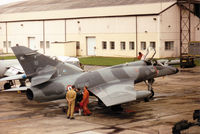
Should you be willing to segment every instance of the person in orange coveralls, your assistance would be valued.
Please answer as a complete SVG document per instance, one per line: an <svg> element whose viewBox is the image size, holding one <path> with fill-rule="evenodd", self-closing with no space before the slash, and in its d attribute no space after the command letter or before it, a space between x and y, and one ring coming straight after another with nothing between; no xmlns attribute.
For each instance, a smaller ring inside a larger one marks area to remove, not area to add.
<svg viewBox="0 0 200 134"><path fill-rule="evenodd" d="M84 88L83 94L83 98L81 102L80 103L80 107L83 107L84 115L87 116L91 115L92 114L88 108L88 106L87 106L89 102L89 93L87 89L89 88L86 86Z"/></svg>

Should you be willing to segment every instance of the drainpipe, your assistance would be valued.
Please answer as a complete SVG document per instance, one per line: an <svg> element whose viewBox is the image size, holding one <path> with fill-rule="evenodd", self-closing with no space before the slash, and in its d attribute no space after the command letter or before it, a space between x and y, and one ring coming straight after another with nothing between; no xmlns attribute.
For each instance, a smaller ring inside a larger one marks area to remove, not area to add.
<svg viewBox="0 0 200 134"><path fill-rule="evenodd" d="M63 21L65 21L64 24L65 22L64 27L65 31L64 32L64 38L65 42L67 42L67 38L66 35L67 37L66 26L67 28L66 23L66 19Z"/></svg>
<svg viewBox="0 0 200 134"><path fill-rule="evenodd" d="M8 53L8 34L7 21L6 24L6 53Z"/></svg>
<svg viewBox="0 0 200 134"><path fill-rule="evenodd" d="M45 43L46 45L45 40L45 20L43 20L43 52L45 55Z"/></svg>
<svg viewBox="0 0 200 134"><path fill-rule="evenodd" d="M136 17L136 58L138 55L138 28L137 19L137 15Z"/></svg>

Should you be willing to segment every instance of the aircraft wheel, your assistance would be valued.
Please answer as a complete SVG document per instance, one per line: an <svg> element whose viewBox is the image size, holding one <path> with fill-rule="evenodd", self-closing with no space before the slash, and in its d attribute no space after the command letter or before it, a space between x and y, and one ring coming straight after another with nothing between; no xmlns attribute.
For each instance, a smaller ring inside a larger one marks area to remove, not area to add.
<svg viewBox="0 0 200 134"><path fill-rule="evenodd" d="M5 83L4 86L5 91L6 89L10 89L11 87L10 83Z"/></svg>
<svg viewBox="0 0 200 134"><path fill-rule="evenodd" d="M151 91L151 97L150 95L149 99L152 99L154 95L154 91L152 89Z"/></svg>
<svg viewBox="0 0 200 134"><path fill-rule="evenodd" d="M146 102L150 102L148 101L153 98L154 94L154 92L155 91L151 90L151 95L148 97L144 98L145 103Z"/></svg>
<svg viewBox="0 0 200 134"><path fill-rule="evenodd" d="M146 102L150 102L149 101L150 98L146 97L148 98L144 98L145 103Z"/></svg>

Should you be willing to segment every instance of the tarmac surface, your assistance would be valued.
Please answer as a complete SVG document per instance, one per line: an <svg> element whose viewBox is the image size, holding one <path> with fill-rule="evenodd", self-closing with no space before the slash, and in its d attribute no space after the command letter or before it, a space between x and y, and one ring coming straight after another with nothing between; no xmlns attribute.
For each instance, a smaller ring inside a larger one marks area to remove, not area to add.
<svg viewBox="0 0 200 134"><path fill-rule="evenodd" d="M200 108L200 67L193 68L180 69L179 73L174 75L168 76L161 78L157 78L153 86L155 93L154 99L148 102L140 101L130 103L122 105L124 112L118 112L112 111L108 108L98 106L95 98L91 96L89 107L92 112L92 116L81 116L77 114L75 116L75 120L70 120L66 118L66 113L63 112L63 108L66 104L66 100L61 100L43 103L39 103L26 99L25 93L7 92L0 92L0 134L72 134L171 134L173 125L177 122L182 120L186 120L193 122L193 111ZM184 134L200 134L200 127L196 126L183 131ZM145 83L140 83L134 86L136 90L147 90ZM101 67L86 66L85 70L93 70ZM2 87L2 83L0 83L0 87Z"/></svg>

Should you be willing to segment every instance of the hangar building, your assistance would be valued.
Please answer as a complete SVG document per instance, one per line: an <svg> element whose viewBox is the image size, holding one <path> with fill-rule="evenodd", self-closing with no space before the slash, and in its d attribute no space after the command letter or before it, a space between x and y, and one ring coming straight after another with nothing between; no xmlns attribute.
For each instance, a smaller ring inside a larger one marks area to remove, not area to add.
<svg viewBox="0 0 200 134"><path fill-rule="evenodd" d="M76 56L113 56L136 57L139 51L144 52L150 46L154 47L157 51L156 56L157 58L168 57L178 57L180 54L180 46L188 34L183 35L184 31L189 31L189 41L200 41L200 20L198 16L200 16L200 8L199 4L194 4L190 3L189 7L182 4L188 2L185 0L126 0L28 0L24 1L0 6L0 48L5 54L13 51L9 48L17 44L29 47L33 49L37 49L42 53L50 55L54 52L54 55L69 55L66 53L74 52ZM182 10L189 11L189 18L186 17L189 21L183 21L184 17ZM183 27L189 22L190 26Z"/></svg>

